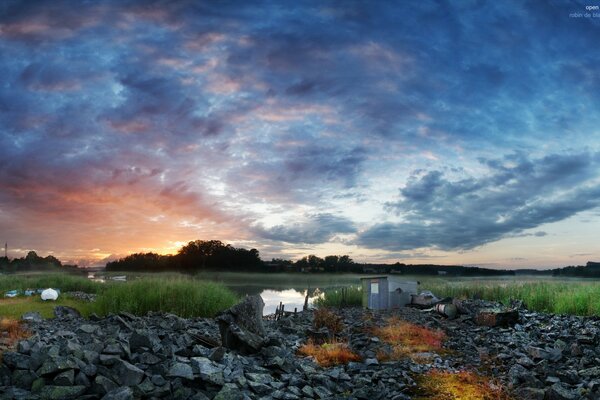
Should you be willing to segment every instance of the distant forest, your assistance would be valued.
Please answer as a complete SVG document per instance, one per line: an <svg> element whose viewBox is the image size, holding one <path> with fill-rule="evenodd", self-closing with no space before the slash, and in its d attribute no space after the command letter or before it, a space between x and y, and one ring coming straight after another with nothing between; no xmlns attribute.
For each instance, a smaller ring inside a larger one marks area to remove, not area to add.
<svg viewBox="0 0 600 400"><path fill-rule="evenodd" d="M581 277L600 278L600 262L593 262L589 261L585 266L568 266L563 268L553 269L551 274L554 276L577 277Z"/></svg>
<svg viewBox="0 0 600 400"><path fill-rule="evenodd" d="M63 265L56 257L49 255L45 257L39 257L35 251L29 251L25 257L17 258L10 260L6 257L0 257L0 272L21 272L47 270L54 270L57 268L65 268L76 269L76 266L72 265Z"/></svg>
<svg viewBox="0 0 600 400"><path fill-rule="evenodd" d="M313 255L306 256L296 261L281 259L273 259L269 261L261 260L258 250L237 248L217 240L202 241L197 239L184 246L174 255L161 255L154 253L136 253L106 264L106 271L125 271L154 272L171 271L194 272L208 270L247 272L294 272L317 273L387 273L433 275L469 276L496 275L514 275L514 271L489 269L474 267L434 265L408 265L400 263L390 264L374 264L356 263L347 255L330 255L323 258Z"/></svg>

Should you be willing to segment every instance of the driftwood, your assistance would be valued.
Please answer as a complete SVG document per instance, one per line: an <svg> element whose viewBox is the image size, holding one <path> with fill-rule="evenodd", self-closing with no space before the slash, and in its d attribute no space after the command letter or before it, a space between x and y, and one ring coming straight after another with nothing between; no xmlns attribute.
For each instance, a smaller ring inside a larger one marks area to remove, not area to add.
<svg viewBox="0 0 600 400"><path fill-rule="evenodd" d="M194 340L196 342L201 345L210 349L210 348L214 348L219 347L222 345L210 337L194 333L192 333L188 332L188 333Z"/></svg>

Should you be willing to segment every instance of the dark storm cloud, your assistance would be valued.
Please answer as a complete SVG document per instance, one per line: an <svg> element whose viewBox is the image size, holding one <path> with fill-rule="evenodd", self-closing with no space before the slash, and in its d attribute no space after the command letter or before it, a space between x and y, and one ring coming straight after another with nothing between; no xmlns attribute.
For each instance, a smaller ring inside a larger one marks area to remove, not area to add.
<svg viewBox="0 0 600 400"><path fill-rule="evenodd" d="M336 234L343 234L354 233L356 229L352 221L346 218L327 213L319 214L306 216L303 222L295 223L291 223L288 225L278 225L267 229L260 226L254 228L257 235L262 238L280 242L314 244L329 242Z"/></svg>
<svg viewBox="0 0 600 400"><path fill-rule="evenodd" d="M600 163L600 154L581 153L565 155L549 155L540 159L529 159L520 153L495 160L481 160L489 169L488 175L478 178L448 179L441 171L432 171L411 177L406 186L400 189L400 201L388 204L388 208L402 217L404 222L378 224L360 233L356 244L367 247L398 251L426 247L433 247L445 250L470 249L505 237L534 236L545 236L546 232L522 233L528 229L532 229L544 224L563 220L583 211L590 210L600 205L600 190L598 170Z"/></svg>

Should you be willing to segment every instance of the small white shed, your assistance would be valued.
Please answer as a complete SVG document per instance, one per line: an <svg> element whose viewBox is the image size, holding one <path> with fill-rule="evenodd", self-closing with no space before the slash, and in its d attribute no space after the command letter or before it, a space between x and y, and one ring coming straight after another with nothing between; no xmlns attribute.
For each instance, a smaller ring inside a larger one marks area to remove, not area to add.
<svg viewBox="0 0 600 400"><path fill-rule="evenodd" d="M411 294L418 294L418 282L414 281L403 281L400 277L390 276L376 276L361 278L363 293L362 303L363 307L376 310L391 309L402 307L411 303Z"/></svg>

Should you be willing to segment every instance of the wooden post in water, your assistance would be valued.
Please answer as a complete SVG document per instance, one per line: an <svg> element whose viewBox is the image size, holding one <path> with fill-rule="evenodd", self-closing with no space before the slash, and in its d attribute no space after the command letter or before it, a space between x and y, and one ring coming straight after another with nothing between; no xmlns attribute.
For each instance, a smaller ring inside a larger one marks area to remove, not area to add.
<svg viewBox="0 0 600 400"><path fill-rule="evenodd" d="M310 287L308 287L306 293L303 309L303 311L307 311L308 309L308 303Z"/></svg>

